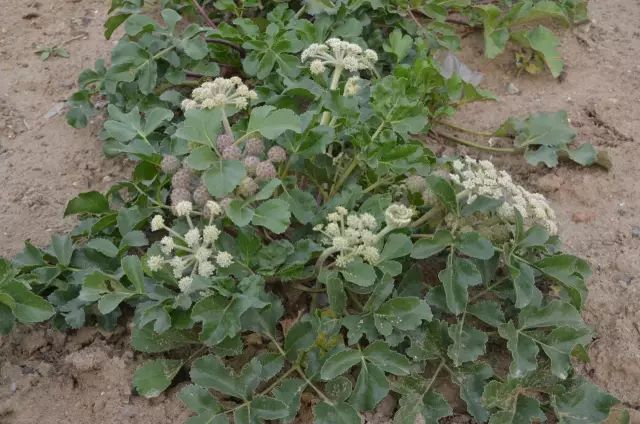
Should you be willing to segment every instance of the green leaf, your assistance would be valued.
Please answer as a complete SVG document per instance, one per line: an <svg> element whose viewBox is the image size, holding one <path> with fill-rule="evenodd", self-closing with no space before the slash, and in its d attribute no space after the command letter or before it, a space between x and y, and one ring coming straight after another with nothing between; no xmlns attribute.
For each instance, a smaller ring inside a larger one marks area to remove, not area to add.
<svg viewBox="0 0 640 424"><path fill-rule="evenodd" d="M324 389L325 394L333 401L338 402L343 402L348 399L352 392L353 387L351 382L348 377L343 376L339 376L331 380L326 383Z"/></svg>
<svg viewBox="0 0 640 424"><path fill-rule="evenodd" d="M483 400L486 406L490 408L496 408L500 410L493 414L489 422L492 424L517 424L521 423L526 424L547 420L544 412L540 409L540 405L538 401L529 397L521 395L524 390L520 380L510 380L504 383L493 381L486 385L483 395Z"/></svg>
<svg viewBox="0 0 640 424"><path fill-rule="evenodd" d="M374 342L365 348L363 352L365 359L376 365L385 372L400 376L409 374L411 370L410 363L406 356L390 349L389 345L379 340Z"/></svg>
<svg viewBox="0 0 640 424"><path fill-rule="evenodd" d="M611 408L620 402L616 398L599 390L595 385L587 381L583 381L580 385L569 391L561 395L552 397L552 403L560 424L599 423L604 421L609 415Z"/></svg>
<svg viewBox="0 0 640 424"><path fill-rule="evenodd" d="M35 294L21 283L17 281L10 280L0 287L0 294L5 294L10 296L13 301L6 300L2 302L11 309L13 314L18 321L22 323L35 323L45 321L52 317L55 312L54 308L43 298Z"/></svg>
<svg viewBox="0 0 640 424"><path fill-rule="evenodd" d="M86 247L97 251L108 257L115 258L118 254L119 250L110 240L102 238L95 238L86 243Z"/></svg>
<svg viewBox="0 0 640 424"><path fill-rule="evenodd" d="M409 255L412 251L413 245L410 238L407 235L399 233L393 233L387 237L384 247L380 255L380 262L387 260L403 257Z"/></svg>
<svg viewBox="0 0 640 424"><path fill-rule="evenodd" d="M439 230L434 234L432 238L421 238L415 243L410 256L415 259L426 259L439 253L449 246L453 244L453 238L450 232L443 230Z"/></svg>
<svg viewBox="0 0 640 424"><path fill-rule="evenodd" d="M576 327L584 327L585 324L576 308L569 304L558 300L554 300L545 306L539 307L531 305L523 309L518 316L519 329L527 329L562 325Z"/></svg>
<svg viewBox="0 0 640 424"><path fill-rule="evenodd" d="M65 217L69 215L83 213L88 213L97 214L109 211L109 204L105 196L100 193L95 191L82 193L68 202L64 215Z"/></svg>
<svg viewBox="0 0 640 424"><path fill-rule="evenodd" d="M239 398L243 398L244 392L236 375L224 365L220 359L212 355L207 355L196 360L191 367L190 375L191 379L195 384L208 388L216 390L227 395Z"/></svg>
<svg viewBox="0 0 640 424"><path fill-rule="evenodd" d="M222 120L222 116L219 109L191 109L185 113L185 120L183 126L179 127L175 133L176 137L183 139L189 142L195 143L215 148L217 136L220 134L220 129Z"/></svg>
<svg viewBox="0 0 640 424"><path fill-rule="evenodd" d="M342 402L333 404L329 404L325 402L320 402L313 408L314 416L314 424L361 424L361 419L356 409L355 409L350 405Z"/></svg>
<svg viewBox="0 0 640 424"><path fill-rule="evenodd" d="M341 273L345 280L362 287L368 287L373 285L377 278L375 270L372 266L363 262L354 260L347 265L345 269L341 270Z"/></svg>
<svg viewBox="0 0 640 424"><path fill-rule="evenodd" d="M413 45L413 39L408 35L403 33L400 29L397 28L388 35L388 41L382 46L386 52L394 54L396 57L396 63L400 63L409 53Z"/></svg>
<svg viewBox="0 0 640 424"><path fill-rule="evenodd" d="M195 170L203 171L208 169L219 159L213 149L208 146L202 146L192 150L190 154L187 158L185 162L188 167Z"/></svg>
<svg viewBox="0 0 640 424"><path fill-rule="evenodd" d="M242 295L229 299L217 294L215 294L204 298L194 305L191 314L192 320L202 322L202 330L200 336L201 341L209 346L214 346L220 343L225 339L229 337L233 337L241 331L242 327L240 319L245 312L251 308L261 308L267 305L267 303L250 296Z"/></svg>
<svg viewBox="0 0 640 424"><path fill-rule="evenodd" d="M210 168L203 175L204 182L211 195L218 198L223 197L232 192L246 176L246 171L241 161L233 160L223 160L219 159L212 163Z"/></svg>
<svg viewBox="0 0 640 424"><path fill-rule="evenodd" d="M292 360L296 359L310 348L315 342L317 337L310 322L306 321L298 321L290 328L285 337L284 348L288 358Z"/></svg>
<svg viewBox="0 0 640 424"><path fill-rule="evenodd" d="M553 76L556 78L561 74L564 66L564 62L561 58L558 48L560 44L559 40L556 37L550 30L543 26L538 26L538 27L530 31L526 34L526 38L529 42L532 49L540 53Z"/></svg>
<svg viewBox="0 0 640 424"><path fill-rule="evenodd" d="M124 272L129 280L135 288L136 292L141 294L144 293L144 275L142 265L139 258L136 256L125 256L121 261L121 265Z"/></svg>
<svg viewBox="0 0 640 424"><path fill-rule="evenodd" d="M484 322L494 327L497 327L505 322L505 318L499 303L494 301L482 301L468 306L467 312Z"/></svg>
<svg viewBox="0 0 640 424"><path fill-rule="evenodd" d="M560 327L555 329L543 338L541 345L542 349L551 361L551 370L554 375L561 379L566 379L571 368L571 355L576 346L583 346L590 342L592 338L590 330L586 328L578 329L567 327Z"/></svg>
<svg viewBox="0 0 640 424"><path fill-rule="evenodd" d="M487 380L493 376L493 371L490 366L481 362L471 365L458 370L457 378L460 389L460 396L466 403L468 412L479 422L486 422L488 418L489 414L482 402L482 394Z"/></svg>
<svg viewBox="0 0 640 424"><path fill-rule="evenodd" d="M207 389L196 385L191 384L183 388L179 394L179 398L186 404L189 409L198 414L198 415L189 419L186 424L227 424L226 415L221 413L223 409L219 402L215 399Z"/></svg>
<svg viewBox="0 0 640 424"><path fill-rule="evenodd" d="M307 224L313 221L315 217L314 211L316 210L318 206L316 201L312 194L297 188L292 190L289 190L281 197L289 203L292 214L301 224Z"/></svg>
<svg viewBox="0 0 640 424"><path fill-rule="evenodd" d="M165 390L170 386L171 382L183 365L183 361L177 360L162 359L148 362L136 370L134 376L133 383L138 393L147 398L151 398L159 396Z"/></svg>
<svg viewBox="0 0 640 424"><path fill-rule="evenodd" d="M518 308L523 308L530 304L534 299L539 297L541 293L540 292L535 285L535 278L534 269L525 263L523 262L516 262L515 266L511 265L508 266L514 286L516 298L515 306Z"/></svg>
<svg viewBox="0 0 640 424"><path fill-rule="evenodd" d="M152 325L147 325L142 328L134 327L132 333L131 340L131 344L135 350L146 353L160 353L183 347L196 341L187 333L176 329L170 329L160 334L155 332Z"/></svg>
<svg viewBox="0 0 640 424"><path fill-rule="evenodd" d="M3 303L2 298L3 294L0 294L0 335L6 335L10 333L14 329L15 323L15 318L12 311L10 307Z"/></svg>
<svg viewBox="0 0 640 424"><path fill-rule="evenodd" d="M272 392L274 397L284 403L287 407L287 415L282 417L282 422L287 423L294 420L300 407L300 398L303 391L307 384L303 380L297 379L286 379L276 388Z"/></svg>
<svg viewBox="0 0 640 424"><path fill-rule="evenodd" d="M276 234L280 234L286 231L290 224L290 220L291 212L289 208L289 204L283 200L279 199L272 199L263 203L256 208L252 221L253 225L263 226Z"/></svg>
<svg viewBox="0 0 640 424"><path fill-rule="evenodd" d="M133 296L133 293L125 292L112 292L106 294L99 299L98 304L98 309L102 315L106 315L114 311L124 300L128 299Z"/></svg>
<svg viewBox="0 0 640 424"><path fill-rule="evenodd" d="M346 293L344 287L342 280L336 275L328 278L325 284L327 288L327 294L330 306L333 311L338 315L342 315L347 303Z"/></svg>
<svg viewBox="0 0 640 424"><path fill-rule="evenodd" d="M495 251L491 242L487 239L474 232L470 232L466 233L463 233L456 242L456 248L465 255L482 260L487 260L493 257Z"/></svg>
<svg viewBox="0 0 640 424"><path fill-rule="evenodd" d="M521 377L537 368L537 357L539 350L535 341L524 334L521 334L511 321L498 327L498 331L501 337L507 339L507 347L511 353L513 360L510 366L510 374L514 377Z"/></svg>
<svg viewBox="0 0 640 424"><path fill-rule="evenodd" d="M245 201L238 199L233 199L225 209L225 211L228 217L233 223L239 227L244 227L248 225L256 212L253 209L249 207Z"/></svg>
<svg viewBox="0 0 640 424"><path fill-rule="evenodd" d="M250 404L251 414L257 418L267 420L276 420L287 416L289 412L287 405L282 401L274 398L263 396L258 396L253 399Z"/></svg>
<svg viewBox="0 0 640 424"><path fill-rule="evenodd" d="M326 381L331 380L346 372L355 365L363 361L363 353L357 350L348 349L334 354L327 359L323 365L321 371L321 378Z"/></svg>
<svg viewBox="0 0 640 424"><path fill-rule="evenodd" d="M373 364L363 362L352 394L348 400L357 410L373 410L378 404L389 392L389 384L384 373L380 368Z"/></svg>
<svg viewBox="0 0 640 424"><path fill-rule="evenodd" d="M480 356L484 354L486 350L486 344L488 340L487 334L475 328L465 325L461 321L449 327L449 335L454 343L449 346L447 353L452 360L455 366L458 366L465 362L474 361Z"/></svg>
<svg viewBox="0 0 640 424"><path fill-rule="evenodd" d="M401 398L401 407L397 412L394 418L394 424L412 424L420 420L409 421L410 416L417 416L418 413L421 414L425 424L438 424L441 418L447 417L453 414L452 410L445 398L439 393L433 391L429 391L421 397L419 394L413 394ZM406 408L403 411L402 407Z"/></svg>
<svg viewBox="0 0 640 424"><path fill-rule="evenodd" d="M460 258L451 253L447 262L447 268L439 273L438 276L444 287L447 306L451 312L457 315L461 313L466 307L468 300L468 287L482 283L482 277L475 264L468 260Z"/></svg>
<svg viewBox="0 0 640 424"><path fill-rule="evenodd" d="M592 165L598 161L598 151L589 143L580 145L577 149L567 149L567 153L570 159L575 162L583 166L588 166Z"/></svg>
<svg viewBox="0 0 640 424"><path fill-rule="evenodd" d="M459 214L459 207L455 190L449 181L441 177L433 175L426 178L429 188L446 207L448 210L457 215Z"/></svg>
<svg viewBox="0 0 640 424"><path fill-rule="evenodd" d="M298 133L302 133L302 123L300 119L292 110L286 109L276 109L274 106L266 105L254 108L252 110L247 129L247 133L252 133L257 132L261 134L266 138L271 140L275 139L288 130Z"/></svg>
<svg viewBox="0 0 640 424"><path fill-rule="evenodd" d="M60 265L67 266L70 264L72 256L74 249L73 244L71 238L67 235L62 236L60 235L52 235L52 248L55 255Z"/></svg>
<svg viewBox="0 0 640 424"><path fill-rule="evenodd" d="M424 300L414 297L397 297L389 300L383 304L374 314L375 326L382 335L387 336L391 335L393 328L406 331L413 330L420 326L423 320L430 321L433 316L431 310Z"/></svg>

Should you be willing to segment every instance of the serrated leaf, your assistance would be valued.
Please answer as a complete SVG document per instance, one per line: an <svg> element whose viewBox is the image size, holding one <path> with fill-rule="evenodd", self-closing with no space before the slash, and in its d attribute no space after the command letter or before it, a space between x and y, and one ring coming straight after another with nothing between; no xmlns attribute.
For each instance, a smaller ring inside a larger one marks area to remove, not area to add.
<svg viewBox="0 0 640 424"><path fill-rule="evenodd" d="M370 287L375 283L377 276L374 268L369 264L359 261L352 261L345 268L340 271L345 280L362 287Z"/></svg>
<svg viewBox="0 0 640 424"><path fill-rule="evenodd" d="M284 349L289 359L294 360L311 347L315 342L317 336L313 330L311 323L307 321L297 321L286 333L284 344Z"/></svg>
<svg viewBox="0 0 640 424"><path fill-rule="evenodd" d="M511 353L513 360L510 366L510 374L515 377L520 377L537 368L537 357L539 349L534 340L519 332L511 321L498 327L498 331L501 337L507 339L507 347Z"/></svg>
<svg viewBox="0 0 640 424"><path fill-rule="evenodd" d="M550 30L541 25L536 28L528 32L525 37L529 41L531 48L541 54L552 75L556 78L561 74L564 64L558 49L560 43L556 36Z"/></svg>
<svg viewBox="0 0 640 424"><path fill-rule="evenodd" d="M119 249L109 240L102 238L95 238L86 243L86 247L97 251L108 257L114 258L118 255Z"/></svg>
<svg viewBox="0 0 640 424"><path fill-rule="evenodd" d="M281 418L283 423L287 423L293 421L297 414L300 407L300 397L306 385L305 381L298 379L286 379L276 388L272 392L274 397L284 403L287 407L288 411L287 415Z"/></svg>
<svg viewBox="0 0 640 424"><path fill-rule="evenodd" d="M540 296L540 291L535 285L535 276L533 268L523 262L517 262L513 265L508 265L509 271L513 282L516 298L515 306L518 308L523 308L530 304L532 300Z"/></svg>
<svg viewBox="0 0 640 424"><path fill-rule="evenodd" d="M393 424L414 424L417 422L423 422L426 424L438 424L440 419L451 415L453 412L450 406L441 394L430 390L426 394L422 394L413 392L403 396L400 399L400 407L397 411L394 417Z"/></svg>
<svg viewBox="0 0 640 424"><path fill-rule="evenodd" d="M349 399L349 403L359 410L373 410L378 404L389 392L389 384L384 373L380 368L373 364L363 362L352 394Z"/></svg>
<svg viewBox="0 0 640 424"><path fill-rule="evenodd" d="M423 320L430 321L433 316L429 306L421 299L414 297L397 297L389 300L381 305L381 306L374 314L375 326L382 335L387 336L391 335L393 328L406 331L413 330L419 326Z"/></svg>
<svg viewBox="0 0 640 424"><path fill-rule="evenodd" d="M314 416L314 424L361 424L361 419L356 409L355 409L350 405L342 402L333 404L329 404L325 402L321 402L316 405L313 410Z"/></svg>
<svg viewBox="0 0 640 424"><path fill-rule="evenodd" d="M414 245L410 256L415 259L426 259L439 253L449 246L453 244L453 238L450 232L443 230L438 230L432 238L420 238Z"/></svg>
<svg viewBox="0 0 640 424"><path fill-rule="evenodd" d="M467 308L467 312L484 322L492 326L497 327L505 322L504 314L499 303L494 301L482 301L471 305Z"/></svg>
<svg viewBox="0 0 640 424"><path fill-rule="evenodd" d="M125 256L121 261L121 265L124 272L127 277L134 287L136 292L141 294L144 293L144 275L142 265L140 259L136 256Z"/></svg>
<svg viewBox="0 0 640 424"><path fill-rule="evenodd" d="M620 402L614 397L601 391L593 384L584 380L581 384L564 394L552 397L552 404L561 424L599 423L605 420L609 415L611 407Z"/></svg>
<svg viewBox="0 0 640 424"><path fill-rule="evenodd" d="M543 307L539 307L531 305L523 309L518 316L519 330L537 328L552 326L561 326L584 327L584 323L577 309L568 303L557 300L553 300Z"/></svg>
<svg viewBox="0 0 640 424"><path fill-rule="evenodd" d="M353 386L351 382L347 377L343 376L339 376L331 380L326 383L324 389L325 394L334 402L343 402L348 399L352 392Z"/></svg>
<svg viewBox="0 0 640 424"><path fill-rule="evenodd" d="M385 372L400 376L410 374L411 368L409 361L406 356L393 350L385 343L378 340L369 345L364 349L363 353L366 360L373 363Z"/></svg>
<svg viewBox="0 0 640 424"><path fill-rule="evenodd" d="M83 213L90 213L97 214L109 211L109 203L105 196L100 193L95 191L82 193L73 199L69 201L65 210L64 215L65 217L69 215Z"/></svg>
<svg viewBox="0 0 640 424"><path fill-rule="evenodd" d="M457 215L459 214L459 206L454 188L448 180L434 175L432 175L426 178L429 188L446 207L451 212Z"/></svg>
<svg viewBox="0 0 640 424"><path fill-rule="evenodd" d="M363 353L357 350L348 349L336 353L330 356L323 365L320 374L322 379L326 381L333 379L346 372L357 364L363 362Z"/></svg>
<svg viewBox="0 0 640 424"><path fill-rule="evenodd" d="M560 327L555 329L543 338L541 342L541 348L551 360L551 370L554 375L561 379L566 379L571 366L570 360L573 351L576 346L586 345L592 339L590 330L585 328L581 329L577 329L569 327Z"/></svg>
<svg viewBox="0 0 640 424"><path fill-rule="evenodd" d="M197 359L192 365L190 373L191 379L194 383L203 387L210 388L231 396L242 398L244 393L243 389L240 385L236 376L224 365L220 359L212 355L208 355Z"/></svg>
<svg viewBox="0 0 640 424"><path fill-rule="evenodd" d="M177 129L175 135L177 137L187 141L207 146L213 149L216 145L216 139L220 132L221 123L222 117L221 112L217 109L192 109L184 113L186 118L183 125Z"/></svg>
<svg viewBox="0 0 640 424"><path fill-rule="evenodd" d="M187 333L173 328L166 331L161 334L155 332L152 325L147 325L142 328L134 327L131 337L131 344L135 350L146 353L159 353L168 351L182 347L196 341Z"/></svg>
<svg viewBox="0 0 640 424"><path fill-rule="evenodd" d="M202 387L193 384L185 387L179 392L179 398L194 412L198 415L189 419L185 424L228 424L227 416L223 413L223 409L219 402L214 398L208 390Z"/></svg>
<svg viewBox="0 0 640 424"><path fill-rule="evenodd" d="M484 260L487 260L493 257L495 250L491 242L476 232L469 232L461 235L456 242L456 248L462 253L473 258Z"/></svg>
<svg viewBox="0 0 640 424"><path fill-rule="evenodd" d="M299 116L289 109L276 109L274 106L267 105L254 108L253 107L247 128L247 133L257 132L261 134L266 138L272 140L278 137L286 131L290 130L297 133L301 133L302 124Z"/></svg>
<svg viewBox="0 0 640 424"><path fill-rule="evenodd" d="M446 303L449 310L456 315L460 314L466 307L468 300L468 287L482 283L482 277L476 266L471 261L460 258L451 253L447 262L447 268L439 273L438 277L443 284L446 298Z"/></svg>
<svg viewBox="0 0 640 424"><path fill-rule="evenodd" d="M203 180L210 194L215 197L223 197L232 192L246 176L246 170L241 161L233 160L223 160L219 159L212 163L210 167L203 175Z"/></svg>
<svg viewBox="0 0 640 424"><path fill-rule="evenodd" d="M485 353L488 338L487 334L473 327L468 326L461 322L449 327L449 336L453 342L448 348L447 354L452 360L456 367L463 363L476 360L480 356Z"/></svg>
<svg viewBox="0 0 640 424"><path fill-rule="evenodd" d="M277 234L283 233L289 226L291 213L288 203L280 199L272 199L265 202L256 208L252 221L254 225L262 226Z"/></svg>
<svg viewBox="0 0 640 424"><path fill-rule="evenodd" d="M24 323L35 323L45 321L53 316L55 312L54 307L44 299L33 292L18 281L9 281L0 286L0 294L4 294L10 296L10 302L7 298L3 303L10 308L13 314L18 321Z"/></svg>
<svg viewBox="0 0 640 424"><path fill-rule="evenodd" d="M133 383L138 393L147 398L151 398L159 396L163 391L167 389L176 375L183 365L183 361L177 360L162 359L148 362L136 370L133 379Z"/></svg>

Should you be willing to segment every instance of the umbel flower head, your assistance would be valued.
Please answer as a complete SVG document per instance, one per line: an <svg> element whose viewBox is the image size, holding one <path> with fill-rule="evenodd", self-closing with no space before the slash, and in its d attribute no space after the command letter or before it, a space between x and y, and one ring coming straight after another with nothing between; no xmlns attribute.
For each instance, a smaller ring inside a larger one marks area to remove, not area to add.
<svg viewBox="0 0 640 424"><path fill-rule="evenodd" d="M218 77L213 81L205 82L199 87L194 89L192 93L192 99L185 99L182 103L182 109L186 111L192 109L210 109L231 106L241 109L245 109L250 101L257 98L256 92L248 88L239 77L223 78Z"/></svg>
<svg viewBox="0 0 640 424"><path fill-rule="evenodd" d="M302 62L310 61L310 71L314 74L319 74L324 72L327 66L346 70L354 73L362 70L373 69L374 65L378 60L378 56L376 52L370 49L363 50L359 45L341 40L337 38L330 38L323 44L313 43L303 51L301 57Z"/></svg>
<svg viewBox="0 0 640 424"><path fill-rule="evenodd" d="M410 223L414 211L400 204L392 204L385 210L385 220L388 226L379 230L380 225L374 216L368 213L359 214L352 212L341 206L337 207L334 212L327 215L327 225L318 225L313 229L325 235L321 242L329 248L324 252L333 253L338 252L336 259L336 266L345 267L357 257L371 264L377 263L381 257L378 245L384 236L395 229L406 226Z"/></svg>
<svg viewBox="0 0 640 424"><path fill-rule="evenodd" d="M552 235L557 233L557 225L555 221L555 214L544 196L538 193L531 193L521 186L514 183L510 175L504 171L497 171L492 163L486 160L478 161L469 157L465 157L461 160L455 160L452 164L453 171L450 175L450 180L462 188L461 196L467 204L473 204L479 196L483 196L504 201L495 212L496 224L493 229L498 233L508 234L509 230L508 225L516 223L516 211L521 214L526 228L535 225L543 226ZM478 222L478 216L471 218Z"/></svg>
<svg viewBox="0 0 640 424"><path fill-rule="evenodd" d="M193 276L211 277L220 268L226 268L233 264L233 256L227 252L219 250L215 244L221 233L220 229L213 223L214 219L222 214L222 209L216 201L208 201L201 216L209 217L202 228L194 225L191 218L194 213L192 202L184 201L174 207L176 216L185 218L190 228L182 235L165 225L164 218L160 215L154 216L151 221L151 230L155 232L164 230L169 233L160 240L162 255L152 255L147 258L147 265L152 272L158 271L166 265L170 267L181 291L187 293L192 292Z"/></svg>

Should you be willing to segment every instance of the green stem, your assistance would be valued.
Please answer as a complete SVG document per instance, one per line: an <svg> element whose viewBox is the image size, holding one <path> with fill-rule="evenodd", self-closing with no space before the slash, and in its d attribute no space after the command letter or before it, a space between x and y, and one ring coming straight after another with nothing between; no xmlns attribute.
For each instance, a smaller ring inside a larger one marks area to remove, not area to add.
<svg viewBox="0 0 640 424"><path fill-rule="evenodd" d="M297 371L295 367L292 367L283 374L276 379L269 387L264 390L260 392L259 396L261 396L265 395L269 393L274 389L286 378L291 374Z"/></svg>
<svg viewBox="0 0 640 424"><path fill-rule="evenodd" d="M494 136L494 134L490 132L488 132L478 131L459 126L456 124L445 121L436 121L436 123L443 125L456 130L459 131L479 136L490 137Z"/></svg>
<svg viewBox="0 0 640 424"><path fill-rule="evenodd" d="M321 397L323 401L331 405L334 405L333 401L332 401L319 389L312 383L301 368L297 365L295 365L294 368L298 373L305 381L309 387L310 387Z"/></svg>
<svg viewBox="0 0 640 424"><path fill-rule="evenodd" d="M330 91L335 91L338 87L339 82L341 74L343 70L342 66L335 66L330 86ZM330 121L331 115L329 111L324 111L321 120L320 125L324 126L328 125Z"/></svg>
<svg viewBox="0 0 640 424"><path fill-rule="evenodd" d="M241 143L252 136L253 135L257 133L259 133L259 131L255 130L257 131L251 131L247 133L241 137L237 139L234 143L234 145L238 146Z"/></svg>
<svg viewBox="0 0 640 424"><path fill-rule="evenodd" d="M349 166L342 175L339 180L335 183L330 192L329 195L331 197L336 194L352 173L357 167L359 162L357 156L354 156L353 160Z"/></svg>
<svg viewBox="0 0 640 424"><path fill-rule="evenodd" d="M427 212L421 217L417 220L411 223L410 226L411 227L415 228L419 227L431 219L436 217L442 213L442 211L440 207L439 206L435 206Z"/></svg>
<svg viewBox="0 0 640 424"><path fill-rule="evenodd" d="M386 123L387 122L383 120L379 127L376 130L372 136L372 138L370 139L374 140L380 133L383 130Z"/></svg>
<svg viewBox="0 0 640 424"><path fill-rule="evenodd" d="M232 138L233 140L233 133L225 111L224 112L224 108L221 108L222 120L226 135Z"/></svg>
<svg viewBox="0 0 640 424"><path fill-rule="evenodd" d="M459 138L455 136L448 134L442 133L432 129L431 132L436 135L454 142L481 150L496 153L507 153L511 154L518 153L522 151L521 149L513 148L505 148L493 147L480 144Z"/></svg>

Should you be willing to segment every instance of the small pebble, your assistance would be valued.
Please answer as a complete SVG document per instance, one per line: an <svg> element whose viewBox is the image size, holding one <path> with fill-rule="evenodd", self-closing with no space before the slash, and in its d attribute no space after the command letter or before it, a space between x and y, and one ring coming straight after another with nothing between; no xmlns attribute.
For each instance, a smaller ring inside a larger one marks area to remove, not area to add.
<svg viewBox="0 0 640 424"><path fill-rule="evenodd" d="M13 381L10 385L10 389L11 393L15 393L17 390L17 384L14 382Z"/></svg>
<svg viewBox="0 0 640 424"><path fill-rule="evenodd" d="M576 223L589 223L595 220L595 214L591 212L575 212L572 216L572 221Z"/></svg>
<svg viewBox="0 0 640 424"><path fill-rule="evenodd" d="M640 226L633 226L632 229L631 233L632 237L636 238L640 238Z"/></svg>
<svg viewBox="0 0 640 424"><path fill-rule="evenodd" d="M508 94L512 95L516 95L521 93L521 91L514 83L510 82L507 86L507 90Z"/></svg>

